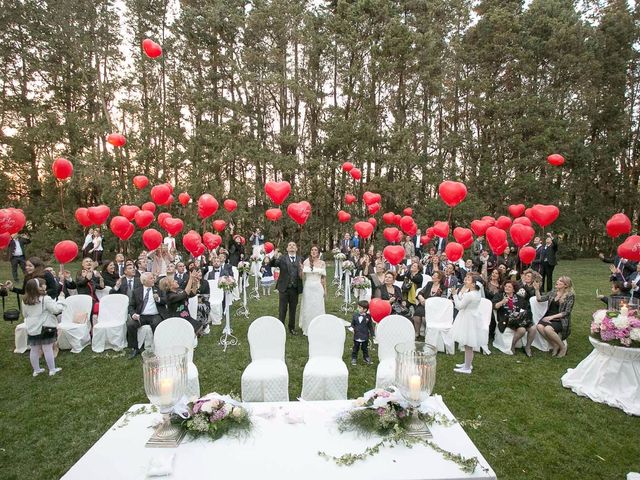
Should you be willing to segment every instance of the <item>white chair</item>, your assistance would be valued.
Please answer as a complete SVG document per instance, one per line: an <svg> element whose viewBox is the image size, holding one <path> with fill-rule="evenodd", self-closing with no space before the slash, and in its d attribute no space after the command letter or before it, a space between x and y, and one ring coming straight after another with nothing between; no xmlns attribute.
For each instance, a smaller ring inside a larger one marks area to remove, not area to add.
<svg viewBox="0 0 640 480"><path fill-rule="evenodd" d="M103 297L108 296L111 290L113 288L109 286L105 286L103 289L94 291L96 292L96 297L98 300L99 302Z"/></svg>
<svg viewBox="0 0 640 480"><path fill-rule="evenodd" d="M425 287L428 282L432 280L432 277L430 276L431 275L423 274L423 279L421 287L422 290Z"/></svg>
<svg viewBox="0 0 640 480"><path fill-rule="evenodd" d="M451 354L455 354L455 343L451 334L451 330L453 323L453 304L450 300L439 297L431 297L425 300L425 319L426 327L425 342L429 344L437 347L438 351L442 351Z"/></svg>
<svg viewBox="0 0 640 480"><path fill-rule="evenodd" d="M276 317L264 316L258 318L251 323L248 330L248 339L250 347L251 361L242 374L241 381L241 395L244 402L289 402L288 387L289 376L287 367L284 361L286 334L284 326Z"/></svg>
<svg viewBox="0 0 640 480"><path fill-rule="evenodd" d="M67 306L62 310L61 319L58 329L58 342L60 350L71 350L71 353L80 353L85 347L91 343L90 330L91 327L90 320L92 313L92 300L91 296L82 294L70 296L60 302Z"/></svg>
<svg viewBox="0 0 640 480"><path fill-rule="evenodd" d="M395 346L401 343L414 341L415 337L415 329L413 323L405 317L393 314L386 317L381 320L376 329L376 335L378 346L378 354L379 362L376 375L376 388L384 388L390 385L394 384L395 379L396 357Z"/></svg>
<svg viewBox="0 0 640 480"><path fill-rule="evenodd" d="M187 320L177 317L173 317L164 320L157 326L154 335L154 351L159 355L173 347L182 346L187 348L188 354L187 389L186 395L189 401L199 398L200 396L199 376L197 368L193 362L193 354L195 334L193 327Z"/></svg>
<svg viewBox="0 0 640 480"><path fill-rule="evenodd" d="M15 346L14 353L18 353L20 354L25 352L30 349L27 343L27 333L26 324L23 322L15 326Z"/></svg>
<svg viewBox="0 0 640 480"><path fill-rule="evenodd" d="M303 384L301 396L303 400L339 400L347 398L348 378L348 369L342 358L346 333L341 319L332 315L321 315L312 320L308 329L309 351L309 359L303 370Z"/></svg>
<svg viewBox="0 0 640 480"><path fill-rule="evenodd" d="M209 285L210 289L210 298L209 296L210 308L211 306L209 317L211 325L221 325L223 316L222 303L224 296L223 290L218 287L217 281L213 280L208 280Z"/></svg>
<svg viewBox="0 0 640 480"><path fill-rule="evenodd" d="M198 296L196 295L194 296L189 298L188 303L188 308L189 314L193 319L197 319L198 309Z"/></svg>
<svg viewBox="0 0 640 480"><path fill-rule="evenodd" d="M490 325L493 315L493 305L491 301L483 297L480 301L480 307L479 307L483 320L482 328L483 338L484 341L479 349L488 355L492 353L491 352L488 347L489 339L489 331ZM464 350L463 346L459 346L461 350Z"/></svg>
<svg viewBox="0 0 640 480"><path fill-rule="evenodd" d="M128 316L129 299L127 295L121 294L113 294L105 297L101 300L100 305L97 323L93 326L92 350L97 353L101 353L106 349L112 349L118 352L127 346L126 331L126 323Z"/></svg>
<svg viewBox="0 0 640 480"><path fill-rule="evenodd" d="M548 302L537 302L535 297L530 297L530 303L532 314L532 318L534 325L538 326L537 325L544 316L547 310L548 306ZM544 352L548 352L550 349L547 341L538 332L532 343L532 346ZM564 340L564 345L567 346L567 340Z"/></svg>

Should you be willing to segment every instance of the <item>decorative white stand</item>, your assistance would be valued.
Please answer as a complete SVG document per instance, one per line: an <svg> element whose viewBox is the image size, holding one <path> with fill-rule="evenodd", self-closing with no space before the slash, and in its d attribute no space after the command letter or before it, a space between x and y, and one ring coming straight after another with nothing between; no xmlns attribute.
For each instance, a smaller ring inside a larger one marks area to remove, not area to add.
<svg viewBox="0 0 640 480"><path fill-rule="evenodd" d="M344 273L345 280L344 285L343 299L343 303L340 310L346 314L349 313L353 310L353 305L351 291L351 273L348 269Z"/></svg>
<svg viewBox="0 0 640 480"><path fill-rule="evenodd" d="M236 310L236 316L243 316L247 319L249 315L249 311L247 305L247 296L248 274L245 272L243 272L241 278L241 287L242 291L243 303L241 307Z"/></svg>
<svg viewBox="0 0 640 480"><path fill-rule="evenodd" d="M562 385L580 396L585 396L596 402L622 409L626 414L640 416L640 348L627 348L610 345L588 337L595 349L574 369L568 369L562 378Z"/></svg>
<svg viewBox="0 0 640 480"><path fill-rule="evenodd" d="M238 339L232 333L230 318L230 310L232 299L232 292L226 291L224 292L225 298L225 325L222 336L220 337L219 344L223 346L223 350L225 353L228 346L234 346L239 345Z"/></svg>
<svg viewBox="0 0 640 480"><path fill-rule="evenodd" d="M260 281L260 265L257 261L252 263L252 268L254 276L254 289L250 294L250 298L258 300L260 297L259 289Z"/></svg>

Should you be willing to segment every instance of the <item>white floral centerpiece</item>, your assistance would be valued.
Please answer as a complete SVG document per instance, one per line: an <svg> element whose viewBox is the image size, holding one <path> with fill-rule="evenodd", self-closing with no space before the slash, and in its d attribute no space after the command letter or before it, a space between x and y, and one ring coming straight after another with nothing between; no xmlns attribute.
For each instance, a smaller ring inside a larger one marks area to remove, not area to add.
<svg viewBox="0 0 640 480"><path fill-rule="evenodd" d="M223 276L218 279L218 287L224 291L227 292L232 292L236 286L237 285L236 281L233 277L229 276Z"/></svg>
<svg viewBox="0 0 640 480"><path fill-rule="evenodd" d="M363 276L356 276L358 277L354 277L351 283L352 288L356 290L365 290L371 287L371 283L369 279L367 277Z"/></svg>
<svg viewBox="0 0 640 480"><path fill-rule="evenodd" d="M342 270L346 272L351 272L355 270L355 264L352 262L348 260L342 262Z"/></svg>
<svg viewBox="0 0 640 480"><path fill-rule="evenodd" d="M248 274L249 273L251 269L251 265L250 263L245 261L240 261L242 262L239 262L237 267L240 274L246 273Z"/></svg>
<svg viewBox="0 0 640 480"><path fill-rule="evenodd" d="M613 345L634 348L640 348L640 318L638 318L638 310L633 310L625 307L620 311L600 309L593 314L593 320L591 324L591 336L599 341Z"/></svg>

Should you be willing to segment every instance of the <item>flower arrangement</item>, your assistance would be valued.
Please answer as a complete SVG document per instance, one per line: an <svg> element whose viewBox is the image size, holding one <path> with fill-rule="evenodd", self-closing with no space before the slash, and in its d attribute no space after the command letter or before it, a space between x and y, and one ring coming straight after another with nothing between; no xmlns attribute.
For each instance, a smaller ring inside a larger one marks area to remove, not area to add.
<svg viewBox="0 0 640 480"><path fill-rule="evenodd" d="M251 265L250 263L245 261L242 261L237 264L238 272L241 274L245 273L249 273L251 269Z"/></svg>
<svg viewBox="0 0 640 480"><path fill-rule="evenodd" d="M200 436L206 435L215 440L227 435L238 436L243 436L249 433L253 425L250 414L239 401L229 395L221 395L215 393L210 393L187 405L187 412L185 417L176 414L172 415L172 423L180 425L193 435Z"/></svg>
<svg viewBox="0 0 640 480"><path fill-rule="evenodd" d="M350 272L356 269L354 263L348 260L342 262L342 270L346 272L346 271Z"/></svg>
<svg viewBox="0 0 640 480"><path fill-rule="evenodd" d="M346 259L346 255L338 251L339 252L334 255L334 259L338 262L341 262Z"/></svg>
<svg viewBox="0 0 640 480"><path fill-rule="evenodd" d="M352 281L351 285L353 289L360 290L365 290L371 287L371 283L369 279L367 277L361 276L356 276Z"/></svg>
<svg viewBox="0 0 640 480"><path fill-rule="evenodd" d="M262 261L262 257L259 255L254 255L256 254L252 255L251 254L250 261L252 263L261 263ZM263 250L260 252L264 254L264 250Z"/></svg>
<svg viewBox="0 0 640 480"><path fill-rule="evenodd" d="M224 291L229 292L233 291L236 286L236 282L234 278L229 276L223 276L218 279L218 287Z"/></svg>
<svg viewBox="0 0 640 480"><path fill-rule="evenodd" d="M630 308L625 316L618 311L600 309L593 314L593 320L591 324L591 336L600 341L618 346L640 348L640 318L638 318L638 310L631 310Z"/></svg>

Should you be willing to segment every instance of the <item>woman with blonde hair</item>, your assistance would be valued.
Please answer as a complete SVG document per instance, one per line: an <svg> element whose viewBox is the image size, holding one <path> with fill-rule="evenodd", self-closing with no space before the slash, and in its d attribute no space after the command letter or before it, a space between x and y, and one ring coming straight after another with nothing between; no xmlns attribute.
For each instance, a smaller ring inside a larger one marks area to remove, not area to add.
<svg viewBox="0 0 640 480"><path fill-rule="evenodd" d="M570 335L571 329L571 314L575 299L575 293L573 287L572 280L567 276L562 276L555 282L555 288L545 294L540 294L540 282L534 282L534 287L537 301L542 302L549 301L545 315L537 325L537 330L549 344L552 348L552 356L563 357L566 355L567 348L563 341Z"/></svg>

